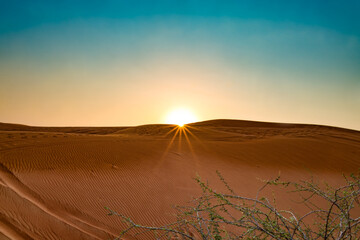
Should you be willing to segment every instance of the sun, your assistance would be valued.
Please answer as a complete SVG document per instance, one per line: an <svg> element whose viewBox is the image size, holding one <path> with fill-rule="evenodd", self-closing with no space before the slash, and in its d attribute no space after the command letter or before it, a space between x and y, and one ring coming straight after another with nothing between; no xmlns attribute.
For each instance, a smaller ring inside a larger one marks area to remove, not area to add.
<svg viewBox="0 0 360 240"><path fill-rule="evenodd" d="M197 119L193 113L190 110L186 109L176 109L172 111L167 115L166 122L168 124L175 124L181 127L182 127L186 124L194 122L198 121L197 120Z"/></svg>

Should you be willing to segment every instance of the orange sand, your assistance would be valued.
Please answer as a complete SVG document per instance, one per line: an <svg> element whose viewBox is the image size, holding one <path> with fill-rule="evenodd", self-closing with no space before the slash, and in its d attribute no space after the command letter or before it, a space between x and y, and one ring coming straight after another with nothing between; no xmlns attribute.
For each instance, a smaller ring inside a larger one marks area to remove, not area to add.
<svg viewBox="0 0 360 240"><path fill-rule="evenodd" d="M282 124L229 120L214 120L188 125L189 132L175 135L176 130L169 133L174 127L170 125L148 125L136 127L61 127L57 128L28 126L0 123L0 239L107 239L115 237L125 226L117 216L107 216L105 206L131 217L139 223L151 225L161 225L173 219L173 205L185 203L201 192L193 179L198 174L204 179L208 179L213 186L220 188L215 171L219 170L238 193L245 196L253 196L261 183L258 179L266 179L276 177L280 171L283 178L294 180L308 178L311 174L316 176L319 181L325 180L331 184L340 184L342 180L341 174L355 172L360 168L360 132L346 129L314 125ZM286 196L279 194L279 203L286 205L289 201Z"/></svg>

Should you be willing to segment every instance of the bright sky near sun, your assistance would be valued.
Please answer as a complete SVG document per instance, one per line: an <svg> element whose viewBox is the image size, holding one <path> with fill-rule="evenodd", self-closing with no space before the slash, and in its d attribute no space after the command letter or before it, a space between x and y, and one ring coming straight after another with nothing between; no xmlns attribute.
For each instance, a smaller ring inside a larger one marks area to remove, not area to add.
<svg viewBox="0 0 360 240"><path fill-rule="evenodd" d="M183 124L193 123L191 122L196 122L197 120L196 116L190 110L182 108L176 108L167 115L165 123L171 124L175 124L180 126L181 127L185 125Z"/></svg>
<svg viewBox="0 0 360 240"><path fill-rule="evenodd" d="M360 3L356 0L344 1L279 1L198 0L120 1L111 0L103 1L68 0L60 1L26 0L1 1L0 14L0 121L33 125L60 126L119 126L169 122L169 114L180 107L192 113L196 121L221 118L324 124L350 128L360 129Z"/></svg>

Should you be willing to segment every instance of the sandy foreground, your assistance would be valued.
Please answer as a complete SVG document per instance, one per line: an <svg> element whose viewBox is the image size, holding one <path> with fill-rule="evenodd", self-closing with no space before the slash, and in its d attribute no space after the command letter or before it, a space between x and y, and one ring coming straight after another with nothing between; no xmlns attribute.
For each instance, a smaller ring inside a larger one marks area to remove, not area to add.
<svg viewBox="0 0 360 240"><path fill-rule="evenodd" d="M59 128L37 127L0 123L0 239L111 239L116 237L125 226L117 216L108 216L104 207L108 207L131 218L138 223L150 225L161 225L173 220L174 211L172 206L178 204L183 205L200 193L200 189L193 179L197 174L216 188L221 189L221 183L217 180L215 171L219 170L238 194L253 197L262 183L260 179L274 178L280 173L283 178L289 180L307 179L311 176L334 185L342 184L342 173L348 174L357 171L360 166L360 132L346 129L314 125L282 124L229 120L214 120L189 125L184 131L170 125L149 125L134 127L109 127L105 128L83 127L63 127ZM278 200L280 205L302 211L301 207L294 204L285 193L279 193ZM151 238L148 235L137 239Z"/></svg>

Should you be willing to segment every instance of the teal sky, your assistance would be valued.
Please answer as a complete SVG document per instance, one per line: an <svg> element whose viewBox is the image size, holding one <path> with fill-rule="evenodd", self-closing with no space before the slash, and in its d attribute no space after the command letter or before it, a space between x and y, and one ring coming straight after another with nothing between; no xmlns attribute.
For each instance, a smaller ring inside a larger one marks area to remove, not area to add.
<svg viewBox="0 0 360 240"><path fill-rule="evenodd" d="M360 130L360 1L185 1L110 1L0 1L0 121L36 125L56 126L73 125L113 126L163 123L167 113L177 108L186 108L192 111L199 120L226 118L286 122L325 124Z"/></svg>

